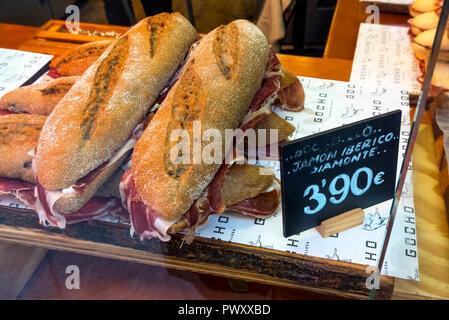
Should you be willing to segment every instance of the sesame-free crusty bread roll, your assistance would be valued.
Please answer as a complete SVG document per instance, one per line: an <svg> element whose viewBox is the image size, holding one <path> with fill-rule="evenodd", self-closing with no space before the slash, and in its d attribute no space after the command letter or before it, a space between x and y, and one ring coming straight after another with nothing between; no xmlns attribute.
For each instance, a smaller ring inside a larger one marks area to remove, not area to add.
<svg viewBox="0 0 449 320"><path fill-rule="evenodd" d="M50 63L50 67L56 70L58 74L64 77L67 76L81 76L101 55L115 40L104 40L102 41L97 41L84 44L80 45L76 49L69 51L64 54L54 58Z"/></svg>
<svg viewBox="0 0 449 320"><path fill-rule="evenodd" d="M53 110L40 135L35 161L38 180L46 190L60 190L68 187L111 158L115 151L127 141L135 128L139 124L183 59L190 46L197 38L197 32L189 22L179 13L168 14L164 13L142 20L108 47L101 57L89 68Z"/></svg>
<svg viewBox="0 0 449 320"><path fill-rule="evenodd" d="M11 91L0 98L0 109L6 110L17 113L29 113L34 114L49 115L54 108L79 78L78 76L64 77L44 82L21 87Z"/></svg>
<svg viewBox="0 0 449 320"><path fill-rule="evenodd" d="M274 173L268 171L268 169L248 164L234 164L226 171L226 178L221 191L223 203L225 207L235 204L241 201L255 197L264 192L273 185L275 178ZM181 218L180 220L168 228L168 234L174 234L181 231L188 226L187 221Z"/></svg>
<svg viewBox="0 0 449 320"><path fill-rule="evenodd" d="M202 39L190 57L183 73L171 90L135 147L131 163L132 174L137 191L145 204L158 212L163 219L173 220L184 214L209 184L220 167L217 163L207 164L201 159L199 164L193 164L191 155L190 164L174 163L170 158L171 149L175 148L179 141L170 141L171 133L178 129L186 129L193 143L193 122L200 121L203 132L208 129L216 129L221 135L224 147L225 129L235 130L241 123L249 108L252 98L261 86L269 55L269 45L263 33L253 24L245 20L237 20L225 26L218 27ZM207 144L211 141L202 141L202 151Z"/></svg>
<svg viewBox="0 0 449 320"><path fill-rule="evenodd" d="M34 183L35 179L32 169L32 156L28 153L35 148L42 128L47 118L46 116L29 114L12 114L8 115L0 116L0 176L14 179L18 179L29 182Z"/></svg>
<svg viewBox="0 0 449 320"><path fill-rule="evenodd" d="M114 173L128 156L131 151L130 151L123 154L118 160L111 163L95 177L95 179L84 188L82 193L68 193L58 198L54 205L54 209L58 212L68 213L72 213L83 207L84 204L91 199L102 186Z"/></svg>

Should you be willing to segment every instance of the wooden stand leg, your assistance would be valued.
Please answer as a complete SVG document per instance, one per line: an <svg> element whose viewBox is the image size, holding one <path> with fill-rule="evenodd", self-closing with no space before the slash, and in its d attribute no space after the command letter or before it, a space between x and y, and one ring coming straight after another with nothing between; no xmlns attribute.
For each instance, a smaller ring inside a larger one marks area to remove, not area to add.
<svg viewBox="0 0 449 320"><path fill-rule="evenodd" d="M335 234L362 224L364 220L364 212L361 208L357 208L326 220L322 221L320 225L316 227L316 228L322 237L327 237L331 235Z"/></svg>

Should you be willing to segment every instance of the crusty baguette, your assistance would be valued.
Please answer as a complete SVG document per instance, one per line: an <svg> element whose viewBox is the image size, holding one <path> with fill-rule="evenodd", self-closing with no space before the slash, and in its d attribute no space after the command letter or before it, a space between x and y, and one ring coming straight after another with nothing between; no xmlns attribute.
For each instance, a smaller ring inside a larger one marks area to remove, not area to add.
<svg viewBox="0 0 449 320"><path fill-rule="evenodd" d="M176 219L186 212L211 181L221 164L205 164L201 159L201 164L192 164L192 157L189 164L174 164L170 159L170 152L176 145L178 141L170 141L171 131L178 129L186 129L192 142L193 121L200 121L203 131L212 128L218 130L222 135L224 146L225 130L238 128L248 110L253 97L261 85L269 55L269 45L263 33L253 24L244 20L237 20L225 26L221 26L204 37L191 55L183 73L171 90L135 147L132 159L132 173L136 188L144 203L158 212L163 219L170 220ZM210 142L202 142L202 148Z"/></svg>
<svg viewBox="0 0 449 320"><path fill-rule="evenodd" d="M222 195L222 199L225 207L239 202L248 199L255 197L266 190L273 185L275 177L273 172L268 169L248 164L233 164L226 173L226 178L223 187L221 191ZM170 227L168 230L168 234L174 234L189 226L185 219L181 219ZM264 170L264 174L261 174L261 170Z"/></svg>
<svg viewBox="0 0 449 320"><path fill-rule="evenodd" d="M7 110L18 113L29 113L34 114L49 115L54 108L79 78L77 75L72 77L64 77L40 83L22 87L9 92L0 98L0 109Z"/></svg>
<svg viewBox="0 0 449 320"><path fill-rule="evenodd" d="M53 208L58 212L62 212L66 214L74 212L78 210L88 201L92 198L97 191L109 178L119 167L129 154L132 151L129 151L121 156L118 160L100 172L93 181L93 183L88 184L81 194L75 193L69 193L65 194L58 198L54 204Z"/></svg>
<svg viewBox="0 0 449 320"><path fill-rule="evenodd" d="M197 38L196 29L179 13L168 14L164 13L144 19L113 43L104 53L84 74L54 109L42 131L38 145L36 157L36 168L39 181L46 190L57 190L67 188L110 158L119 147L123 145L157 98L161 90L175 71L184 57L189 47Z"/></svg>
<svg viewBox="0 0 449 320"><path fill-rule="evenodd" d="M110 197L121 198L119 186L122 178L125 172L126 171L121 168L123 167L119 167L109 178L97 191L95 195L95 196L100 197Z"/></svg>
<svg viewBox="0 0 449 320"><path fill-rule="evenodd" d="M102 41L97 41L84 44L80 45L76 49L69 51L66 53L53 59L50 64L50 68L56 69L57 72L62 76L81 76L101 55L109 46L115 40L104 40Z"/></svg>
<svg viewBox="0 0 449 320"><path fill-rule="evenodd" d="M35 183L35 178L32 169L32 156L28 153L36 147L40 132L47 118L47 116L27 114L12 114L0 116L0 176Z"/></svg>

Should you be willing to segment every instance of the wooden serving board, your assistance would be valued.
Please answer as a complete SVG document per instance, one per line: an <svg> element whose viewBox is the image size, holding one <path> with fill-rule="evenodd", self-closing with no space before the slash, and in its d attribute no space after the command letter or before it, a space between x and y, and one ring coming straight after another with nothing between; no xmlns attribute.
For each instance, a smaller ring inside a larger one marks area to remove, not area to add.
<svg viewBox="0 0 449 320"><path fill-rule="evenodd" d="M197 237L192 244L183 243L179 236L174 236L170 242L162 242L157 239L141 241L130 236L128 226L102 222L85 222L69 226L64 230L53 228L45 228L39 225L36 214L31 211L5 207L0 207L0 240L52 249L117 259L228 277L273 285L312 290L320 293L333 294L350 298L365 298L370 294L365 283L368 276L365 266L356 264L318 258L268 249ZM376 290L377 298L386 299L392 297L394 278L381 276L380 290Z"/></svg>

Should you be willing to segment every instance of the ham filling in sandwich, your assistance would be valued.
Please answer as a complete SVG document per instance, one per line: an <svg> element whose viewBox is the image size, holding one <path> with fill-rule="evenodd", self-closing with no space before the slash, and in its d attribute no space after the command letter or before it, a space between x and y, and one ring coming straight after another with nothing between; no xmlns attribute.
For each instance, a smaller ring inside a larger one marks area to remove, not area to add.
<svg viewBox="0 0 449 320"><path fill-rule="evenodd" d="M28 151L35 148L41 130L47 118L46 116L27 114L11 114L0 117L0 133L1 137L0 146L0 189L0 195L9 194L15 197L32 210L37 210L38 202L35 194L36 182L32 169L32 157ZM120 199L116 197L96 197L91 199L80 209L64 218L69 223L73 223L86 220L108 214L126 217L127 212L122 208Z"/></svg>
<svg viewBox="0 0 449 320"><path fill-rule="evenodd" d="M226 26L219 27L203 38L187 62L184 72L170 91L153 119L136 145L129 170L123 176L120 187L123 204L130 213L132 229L141 239L158 238L163 241L170 241L170 235L182 231L186 233L183 240L192 241L197 227L205 223L210 214L218 214L228 210L265 218L274 214L279 209L280 189L279 184L271 170L237 162L235 151L246 130L253 128L271 113L274 105L281 104L290 111L300 111L303 107L304 92L296 76L285 79L281 90L281 79L289 76L281 70L281 64L259 29L247 21L237 20ZM225 150L219 163L174 163L169 156L175 144L170 137L177 130L185 130L191 142L194 121L200 121L203 131L211 129L221 133L228 129L240 129L241 134L236 136L235 143L231 149Z"/></svg>
<svg viewBox="0 0 449 320"><path fill-rule="evenodd" d="M164 89L171 81L182 63L191 46L198 38L198 34L191 24L179 13L168 14L164 13L142 20L119 38L108 45L102 54L84 73L57 105L48 118L42 130L33 159L33 167L36 179L36 209L42 224L62 228L70 221L79 220L76 215L88 202L99 188L120 166L126 160L143 130L145 121L151 111L155 111ZM99 214L99 206L90 208L89 213L93 217Z"/></svg>

